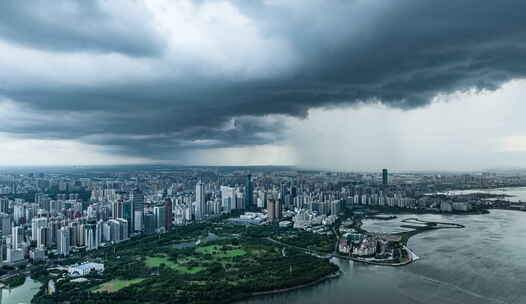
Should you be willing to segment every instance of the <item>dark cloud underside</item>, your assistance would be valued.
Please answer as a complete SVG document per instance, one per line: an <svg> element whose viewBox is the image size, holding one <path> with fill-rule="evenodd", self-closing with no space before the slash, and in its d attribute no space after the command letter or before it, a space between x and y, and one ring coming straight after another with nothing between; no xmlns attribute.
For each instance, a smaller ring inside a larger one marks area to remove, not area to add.
<svg viewBox="0 0 526 304"><path fill-rule="evenodd" d="M290 44L299 62L286 72L273 74L272 78L255 75L249 79L188 72L182 78L163 71L153 79L134 79L117 85L100 83L89 86L59 85L7 88L0 91L4 96L28 107L40 115L56 116L82 113L78 120L5 126L3 131L31 136L46 136L54 138L81 138L86 141L104 145L123 153L164 158L174 157L173 151L201 148L240 146L270 143L281 138L279 133L284 127L277 119L257 118L272 114L304 117L311 108L363 102L380 102L393 107L408 109L428 104L435 96L460 90L485 89L494 90L507 81L526 76L526 2L518 0L484 1L426 1L418 0L376 1L344 1L302 2L296 6L266 6L258 1L236 1L237 8L256 23L263 36L280 38ZM144 26L119 26L98 4L82 1L74 2L74 10L55 10L43 7L45 1L38 2L38 12L32 4L16 5L13 0L0 3L0 39L46 50L66 52L92 51L121 53L132 57L146 56L172 64L162 54L162 43L145 20ZM231 118L237 118L237 123L231 123Z"/></svg>

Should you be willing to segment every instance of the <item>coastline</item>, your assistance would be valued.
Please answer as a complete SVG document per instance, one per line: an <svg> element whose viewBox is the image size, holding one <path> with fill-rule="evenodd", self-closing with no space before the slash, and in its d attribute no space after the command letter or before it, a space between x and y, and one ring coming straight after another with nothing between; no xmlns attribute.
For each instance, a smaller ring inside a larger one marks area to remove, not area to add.
<svg viewBox="0 0 526 304"><path fill-rule="evenodd" d="M409 258L403 262L395 263L384 262L357 258L349 256L334 256L336 257L348 260L355 262L367 264L372 265L397 267L409 265L419 259L420 259L413 251L406 246L402 247L408 252Z"/></svg>

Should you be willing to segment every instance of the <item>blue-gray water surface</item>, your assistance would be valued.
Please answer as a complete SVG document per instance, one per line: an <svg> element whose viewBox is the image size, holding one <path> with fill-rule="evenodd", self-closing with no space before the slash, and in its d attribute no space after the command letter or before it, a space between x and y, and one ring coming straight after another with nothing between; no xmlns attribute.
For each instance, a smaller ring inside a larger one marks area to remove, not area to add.
<svg viewBox="0 0 526 304"><path fill-rule="evenodd" d="M411 238L408 245L421 259L410 265L403 267L372 266L335 259L333 261L340 266L343 274L340 278L325 282L315 286L283 294L254 298L239 302L249 304L301 304L320 303L343 304L353 303L430 304L511 304L526 303L526 212L496 210L492 210L490 214L473 215L403 215L391 221L367 220L363 228L373 231L399 231L400 220L407 217L417 217L425 220L460 223L467 227L463 229L445 229L422 233Z"/></svg>
<svg viewBox="0 0 526 304"><path fill-rule="evenodd" d="M526 187L503 187L505 188L485 189L481 189L459 190L455 190L444 192L440 192L440 194L457 195L469 194L478 193L497 194L502 195L508 195L508 197L501 198L513 202L526 202Z"/></svg>
<svg viewBox="0 0 526 304"><path fill-rule="evenodd" d="M27 277L24 284L12 289L6 288L2 288L0 295L1 295L0 300L0 304L27 304L31 303L32 297L39 291L41 284L40 282L32 280L31 278Z"/></svg>

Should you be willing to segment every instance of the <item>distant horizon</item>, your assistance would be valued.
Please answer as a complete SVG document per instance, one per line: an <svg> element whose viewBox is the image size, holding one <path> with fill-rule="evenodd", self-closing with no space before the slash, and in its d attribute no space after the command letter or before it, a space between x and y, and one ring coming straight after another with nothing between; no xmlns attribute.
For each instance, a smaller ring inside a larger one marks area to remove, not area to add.
<svg viewBox="0 0 526 304"><path fill-rule="evenodd" d="M0 166L0 173L4 170L13 170L48 169L101 168L124 167L169 167L192 168L270 168L287 169L301 171L314 171L338 173L376 173L381 174L383 169L388 169L389 173L403 174L406 173L410 174L412 173L423 174L427 173L432 174L438 174L442 173L446 174L465 173L473 173L526 171L526 168L516 167L518 168L493 168L477 170L443 170L421 169L398 169L382 168L366 170L340 170L304 167L295 165L223 165L219 164L215 165L183 164L157 163L139 163L135 164L104 164L82 165L24 165Z"/></svg>

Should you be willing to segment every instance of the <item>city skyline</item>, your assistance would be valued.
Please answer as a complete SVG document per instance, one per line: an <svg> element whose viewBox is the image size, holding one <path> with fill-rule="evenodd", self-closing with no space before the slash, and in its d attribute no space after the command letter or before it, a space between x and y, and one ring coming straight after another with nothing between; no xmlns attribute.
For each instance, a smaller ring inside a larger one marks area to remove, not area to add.
<svg viewBox="0 0 526 304"><path fill-rule="evenodd" d="M521 115L526 109L521 99L526 92L526 68L523 63L526 21L520 14L526 7L521 1L505 0L497 4L471 0L444 4L440 1L403 0L395 3L383 0L338 2L312 1L180 1L79 1L23 3L8 0L0 4L0 143L0 166L30 166L140 164L219 165L289 165L310 169L373 171L377 169L467 171L500 168L526 168L526 126Z"/></svg>

